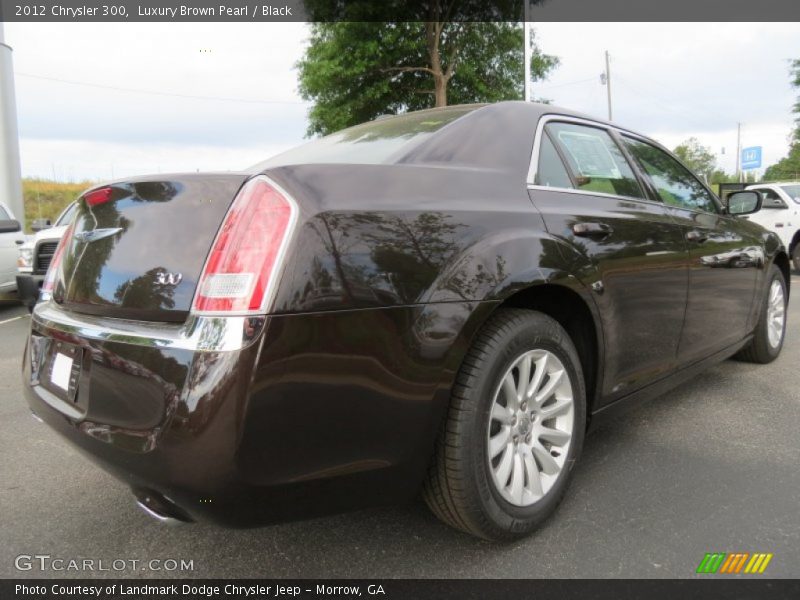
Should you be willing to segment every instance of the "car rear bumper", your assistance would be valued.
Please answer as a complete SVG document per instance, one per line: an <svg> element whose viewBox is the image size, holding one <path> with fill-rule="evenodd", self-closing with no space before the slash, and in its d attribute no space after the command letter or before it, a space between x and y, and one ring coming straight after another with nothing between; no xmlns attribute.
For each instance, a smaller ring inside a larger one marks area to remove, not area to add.
<svg viewBox="0 0 800 600"><path fill-rule="evenodd" d="M34 414L133 490L138 501L157 514L180 520L209 520L229 526L250 526L328 514L361 507L401 502L413 497L421 483L467 338L490 308L466 303L267 317L192 318L185 324L152 324L86 316L65 311L52 302L42 302L35 309L23 364L24 393ZM82 364L73 398L50 382L54 354L67 353Z"/></svg>

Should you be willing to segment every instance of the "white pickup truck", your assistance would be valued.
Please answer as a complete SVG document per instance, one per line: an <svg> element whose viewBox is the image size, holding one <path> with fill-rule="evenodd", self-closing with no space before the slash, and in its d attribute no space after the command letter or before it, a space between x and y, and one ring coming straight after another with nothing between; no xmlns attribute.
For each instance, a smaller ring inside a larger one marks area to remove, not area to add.
<svg viewBox="0 0 800 600"><path fill-rule="evenodd" d="M786 183L767 183L750 185L746 189L760 191L763 196L763 202L762 209L747 218L776 233L782 240L790 256L795 270L800 271L800 182L788 182Z"/></svg>
<svg viewBox="0 0 800 600"><path fill-rule="evenodd" d="M19 299L31 310L38 299L40 289L46 273L59 241L64 234L75 213L75 202L65 208L51 227L49 220L40 219L34 222L36 234L19 247L16 264L18 269L16 284Z"/></svg>

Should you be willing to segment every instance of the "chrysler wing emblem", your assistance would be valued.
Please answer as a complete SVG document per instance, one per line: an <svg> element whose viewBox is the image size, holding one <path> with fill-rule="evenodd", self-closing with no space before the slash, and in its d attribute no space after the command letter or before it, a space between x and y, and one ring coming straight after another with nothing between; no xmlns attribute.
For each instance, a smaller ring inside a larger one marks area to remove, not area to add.
<svg viewBox="0 0 800 600"><path fill-rule="evenodd" d="M122 231L121 227L116 228L110 228L98 229L75 233L73 237L79 241L85 243L92 242L112 236Z"/></svg>
<svg viewBox="0 0 800 600"><path fill-rule="evenodd" d="M171 285L173 286L179 284L182 280L182 273L173 273L162 271L156 272L156 283L163 285Z"/></svg>

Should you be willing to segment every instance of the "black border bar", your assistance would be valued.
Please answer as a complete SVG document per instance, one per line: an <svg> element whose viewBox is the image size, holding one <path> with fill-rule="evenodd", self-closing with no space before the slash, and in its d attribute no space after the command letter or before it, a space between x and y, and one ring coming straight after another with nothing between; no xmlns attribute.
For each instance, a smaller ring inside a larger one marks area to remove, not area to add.
<svg viewBox="0 0 800 600"><path fill-rule="evenodd" d="M520 21L524 19L523 0L0 0L0 21L15 22L281 22L387 21ZM530 20L536 22L775 22L800 21L800 2L796 0L532 0Z"/></svg>
<svg viewBox="0 0 800 600"><path fill-rule="evenodd" d="M321 600L349 600L357 598L383 600L415 599L460 600L500 598L534 598L538 600L620 600L635 599L658 600L779 600L800 598L800 580L768 579L761 577L727 578L713 577L683 580L584 580L502 580L480 579L472 580L398 579L350 580L335 579L321 580L271 580L259 579L225 580L73 579L26 580L10 579L0 581L0 595L3 599L82 600L128 599L185 600L191 598L202 598L206 600L228 600L239 598L250 600L288 599ZM153 586L144 593L126 593L130 586ZM227 586L239 586L248 590L235 593Z"/></svg>

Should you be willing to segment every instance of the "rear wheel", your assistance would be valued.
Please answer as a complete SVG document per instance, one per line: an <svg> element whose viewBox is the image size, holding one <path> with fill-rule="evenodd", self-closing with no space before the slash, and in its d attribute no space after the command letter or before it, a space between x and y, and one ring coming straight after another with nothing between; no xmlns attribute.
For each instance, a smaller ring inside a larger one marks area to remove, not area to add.
<svg viewBox="0 0 800 600"><path fill-rule="evenodd" d="M761 313L751 342L736 356L746 361L765 364L773 361L780 353L784 341L786 325L786 306L787 302L786 285L782 272L774 264L770 270L766 294L762 302Z"/></svg>
<svg viewBox="0 0 800 600"><path fill-rule="evenodd" d="M564 494L574 465L581 451L585 432L586 410L585 392L580 362L574 346L566 331L553 319L541 313L519 309L500 309L483 328L465 359L452 394L451 403L424 489L425 500L436 515L450 525L482 538L494 540L512 539L527 534L540 524L554 511Z"/></svg>
<svg viewBox="0 0 800 600"><path fill-rule="evenodd" d="M795 245L792 254L792 263L793 267L796 271L800 272L800 240Z"/></svg>

